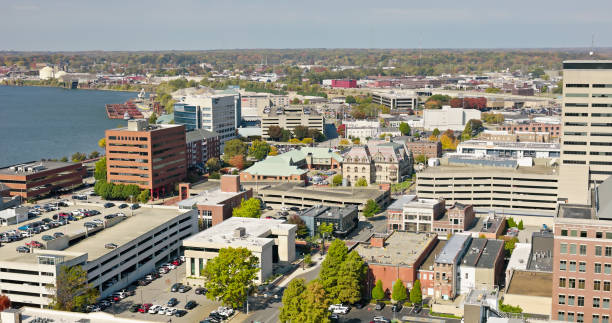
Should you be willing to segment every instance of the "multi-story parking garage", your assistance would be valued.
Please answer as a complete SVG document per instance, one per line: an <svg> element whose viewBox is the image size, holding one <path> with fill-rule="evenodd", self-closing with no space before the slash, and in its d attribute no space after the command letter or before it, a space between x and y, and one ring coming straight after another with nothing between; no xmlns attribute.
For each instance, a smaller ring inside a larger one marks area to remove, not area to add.
<svg viewBox="0 0 612 323"><path fill-rule="evenodd" d="M0 249L0 292L8 296L14 305L44 307L50 303L54 285L62 267L81 266L87 272L88 282L98 289L102 298L125 287L142 277L173 257L178 257L182 240L198 232L198 219L196 210L187 211L161 207L151 208L146 207L131 211L126 211L127 215L105 220L104 215L119 212L116 208L106 209L99 215L80 220L36 234L26 239L5 244ZM31 253L18 253L15 248L30 241L38 241L43 243L43 248L33 249ZM95 218L103 221L98 227L90 228L84 226L84 222L92 222ZM47 242L42 239L43 235L53 235L58 232L65 234ZM15 230L28 222L8 227L5 230Z"/></svg>

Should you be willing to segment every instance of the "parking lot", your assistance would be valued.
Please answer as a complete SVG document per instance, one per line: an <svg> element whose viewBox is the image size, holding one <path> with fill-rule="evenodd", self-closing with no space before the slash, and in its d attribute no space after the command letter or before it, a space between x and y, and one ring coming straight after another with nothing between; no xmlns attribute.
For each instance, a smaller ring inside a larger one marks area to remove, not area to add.
<svg viewBox="0 0 612 323"><path fill-rule="evenodd" d="M207 317L210 312L217 309L221 304L207 299L205 295L195 295L195 287L185 293L173 292L170 291L172 285L183 280L185 276L185 263L156 279L146 286L139 286L135 288L135 295L127 297L119 302L108 308L104 311L121 317L151 321L168 322L198 322ZM133 304L144 304L148 303L167 307L168 299L175 297L178 302L173 308L185 310L185 304L189 301L194 301L198 304L194 309L188 310L186 315L182 317L169 316L165 315L144 313L133 313L128 310Z"/></svg>

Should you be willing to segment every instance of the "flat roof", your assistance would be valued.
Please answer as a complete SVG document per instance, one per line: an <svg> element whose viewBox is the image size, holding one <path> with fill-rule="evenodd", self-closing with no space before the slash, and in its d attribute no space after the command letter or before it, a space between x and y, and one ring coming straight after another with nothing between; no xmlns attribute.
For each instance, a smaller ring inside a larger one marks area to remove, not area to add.
<svg viewBox="0 0 612 323"><path fill-rule="evenodd" d="M387 210L395 210L402 211L405 204L410 202L416 199L416 195L401 195L392 203L387 207Z"/></svg>
<svg viewBox="0 0 612 323"><path fill-rule="evenodd" d="M438 241L434 249L432 249L432 250L424 261L420 268L420 270L426 270L433 271L433 268L434 262L437 256L442 250L446 244L448 242L445 240L438 240Z"/></svg>
<svg viewBox="0 0 612 323"><path fill-rule="evenodd" d="M381 264L397 266L414 266L414 262L425 252L426 247L435 239L437 239L437 235L432 233L421 233L394 231L385 241L385 245L383 248L379 247L373 247L368 244L359 244L355 249L366 263L375 264Z"/></svg>
<svg viewBox="0 0 612 323"><path fill-rule="evenodd" d="M507 294L512 294L528 296L548 297L552 297L553 274L548 272L541 272L523 271L519 270L514 272L511 279L507 290Z"/></svg>
<svg viewBox="0 0 612 323"><path fill-rule="evenodd" d="M481 140L468 140L458 144L462 147L480 147L493 149L494 148L517 149L524 149L555 150L560 150L560 144L558 143L527 142L511 142L503 141Z"/></svg>
<svg viewBox="0 0 612 323"><path fill-rule="evenodd" d="M528 270L552 272L553 268L553 262L554 236L552 232L534 232L531 239L532 243L532 247L529 260L527 266Z"/></svg>
<svg viewBox="0 0 612 323"><path fill-rule="evenodd" d="M570 204L559 204L559 209L557 214L557 218L581 219L588 220L596 220L595 210L590 205Z"/></svg>
<svg viewBox="0 0 612 323"><path fill-rule="evenodd" d="M465 244L472 236L465 234L454 234L447 242L446 244L435 260L435 263L440 263L451 264L455 263L456 256L463 250Z"/></svg>
<svg viewBox="0 0 612 323"><path fill-rule="evenodd" d="M57 169L77 164L79 163L66 162L52 161L28 161L30 162L21 163L5 167L0 169L0 174L11 175L27 175L50 170ZM16 169L10 169L14 167Z"/></svg>
<svg viewBox="0 0 612 323"><path fill-rule="evenodd" d="M103 229L71 246L63 250L50 250L51 253L66 253L74 255L81 253L88 253L88 261L94 260L112 251L103 246L108 243L116 243L119 247L139 237L143 234L188 211L174 208L158 208L142 207L133 211L133 217L131 209L118 209L118 207L104 208L99 206L80 204L80 205L61 208L60 211L45 213L39 217L13 225L0 228L0 232L15 230L19 227L33 222L40 221L44 218L51 218L54 213L67 212L82 208L90 210L98 210L102 214L71 222L66 225L57 227L18 241L5 244L0 249L0 259L4 261L30 262L34 259L33 255L40 255L35 253L17 253L16 247L21 246L30 241L37 241L43 243L42 235L52 235L58 231L67 236L82 235L85 231L84 223L97 219L104 221L104 215L121 212L127 215L126 219L109 228ZM45 250L36 250L43 255Z"/></svg>
<svg viewBox="0 0 612 323"><path fill-rule="evenodd" d="M417 176L423 176L431 174L434 175L457 173L457 174L466 173L477 173L482 175L480 176L502 177L505 175L519 174L550 175L558 175L558 169L553 167L540 166L526 167L518 167L514 168L500 167L478 166L457 165L446 165L442 166L430 167L421 172L417 173Z"/></svg>
<svg viewBox="0 0 612 323"><path fill-rule="evenodd" d="M527 264L530 256L531 250L531 244L527 243L516 243L513 251L508 263L507 268L517 270L523 270L527 269Z"/></svg>
<svg viewBox="0 0 612 323"><path fill-rule="evenodd" d="M272 192L276 192L288 195L313 198L324 200L347 200L360 201L365 204L368 199L375 199L386 192L375 188L347 187L332 187L327 188L311 186L304 187L294 183L282 183L274 186L265 188L258 191L259 194L272 194Z"/></svg>
<svg viewBox="0 0 612 323"><path fill-rule="evenodd" d="M298 215L302 216L315 217L319 218L336 219L341 219L349 215L357 210L356 206L339 207L329 206L317 205L307 209L307 210Z"/></svg>
<svg viewBox="0 0 612 323"><path fill-rule="evenodd" d="M239 192L222 192L220 188L210 191L205 191L195 196L183 200L178 203L179 208L185 209L186 208L193 208L194 205L220 205L220 203L245 192L244 190Z"/></svg>
<svg viewBox="0 0 612 323"><path fill-rule="evenodd" d="M254 218L232 217L222 222L183 240L183 245L209 245L229 247L243 247L248 248L254 246L263 246L273 241L273 238L266 238L273 232L287 232L297 227L295 224L287 224L282 220ZM241 237L234 237L234 231L238 228L245 228L245 235Z"/></svg>
<svg viewBox="0 0 612 323"><path fill-rule="evenodd" d="M488 239L480 257L475 267L482 268L494 268L497 257L500 253L500 251L504 246L504 242L500 240L492 239Z"/></svg>

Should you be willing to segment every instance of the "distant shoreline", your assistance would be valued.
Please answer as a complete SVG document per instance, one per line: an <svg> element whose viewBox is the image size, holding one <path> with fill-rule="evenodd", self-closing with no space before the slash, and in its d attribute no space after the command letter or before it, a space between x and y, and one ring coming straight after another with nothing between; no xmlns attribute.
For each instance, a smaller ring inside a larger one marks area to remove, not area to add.
<svg viewBox="0 0 612 323"><path fill-rule="evenodd" d="M37 87L56 88L70 90L82 90L103 91L128 92L137 93L141 91L137 90L131 90L115 89L105 88L107 87L101 88L81 88L77 87L76 89L72 89L66 88L62 86L44 85L42 84L26 84L22 85L10 84L0 83L0 86L15 87Z"/></svg>

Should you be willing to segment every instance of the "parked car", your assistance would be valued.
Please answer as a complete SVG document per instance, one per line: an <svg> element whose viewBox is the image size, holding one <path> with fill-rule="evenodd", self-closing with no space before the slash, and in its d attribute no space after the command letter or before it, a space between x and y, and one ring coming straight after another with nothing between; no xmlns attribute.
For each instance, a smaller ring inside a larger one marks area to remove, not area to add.
<svg viewBox="0 0 612 323"><path fill-rule="evenodd" d="M391 307L392 312L400 312L403 307L404 306L400 303L395 303L397 304L393 304L392 309Z"/></svg>
<svg viewBox="0 0 612 323"><path fill-rule="evenodd" d="M27 241L26 246L29 246L33 248L42 248L43 245L39 242L34 240L29 242L28 243Z"/></svg>
<svg viewBox="0 0 612 323"><path fill-rule="evenodd" d="M53 236L49 235L44 235L40 238L44 241L50 241L56 239Z"/></svg>
<svg viewBox="0 0 612 323"><path fill-rule="evenodd" d="M166 310L166 314L167 316L171 316L176 315L174 314L178 311L177 310L176 308L167 308Z"/></svg>
<svg viewBox="0 0 612 323"><path fill-rule="evenodd" d="M178 303L177 299L173 297L172 299L171 297L167 303L167 306L172 307L174 307L177 303L178 305Z"/></svg>
<svg viewBox="0 0 612 323"><path fill-rule="evenodd" d="M191 287L186 285L181 285L183 286L179 287L178 292L181 293L185 293L192 289Z"/></svg>
<svg viewBox="0 0 612 323"><path fill-rule="evenodd" d="M374 320L370 322L372 323L388 323L392 322L388 319L384 317L380 316L377 316L372 319Z"/></svg>
<svg viewBox="0 0 612 323"><path fill-rule="evenodd" d="M64 234L60 232L56 232L52 235L56 238L58 238L64 235Z"/></svg>
<svg viewBox="0 0 612 323"><path fill-rule="evenodd" d="M207 293L207 289L203 287L200 287L196 288L194 292L196 293L194 294L201 295L205 295Z"/></svg>
<svg viewBox="0 0 612 323"><path fill-rule="evenodd" d="M105 209L106 208L109 208L115 206L115 204L111 202L108 202L103 205Z"/></svg>
<svg viewBox="0 0 612 323"><path fill-rule="evenodd" d="M131 210L134 210L140 208L140 205L135 203L136 204L132 204L130 207Z"/></svg>
<svg viewBox="0 0 612 323"><path fill-rule="evenodd" d="M142 305L138 310L138 312L143 313L147 313L149 310L151 306L152 308L152 304L148 303L146 303Z"/></svg>
<svg viewBox="0 0 612 323"><path fill-rule="evenodd" d="M17 252L20 253L26 253L30 252L30 248L29 248L25 246L18 246L16 249Z"/></svg>
<svg viewBox="0 0 612 323"><path fill-rule="evenodd" d="M169 272L170 270L168 268L164 267L160 267L158 271L161 274L165 274Z"/></svg>
<svg viewBox="0 0 612 323"><path fill-rule="evenodd" d="M136 313L134 312L138 312L142 305L140 304L134 304L132 305L128 308L129 312Z"/></svg>
<svg viewBox="0 0 612 323"><path fill-rule="evenodd" d="M171 292L177 292L182 285L181 283L176 283L172 285L171 288Z"/></svg>
<svg viewBox="0 0 612 323"><path fill-rule="evenodd" d="M188 301L185 305L185 309L190 310L196 307L197 305L197 303L195 301L192 300Z"/></svg>
<svg viewBox="0 0 612 323"><path fill-rule="evenodd" d="M341 304L333 304L328 307L328 310L335 314L347 314L350 309L348 306Z"/></svg>
<svg viewBox="0 0 612 323"><path fill-rule="evenodd" d="M160 306L159 310L158 308L157 314L161 315L165 315L167 310L168 309L162 306Z"/></svg>
<svg viewBox="0 0 612 323"><path fill-rule="evenodd" d="M381 302L377 302L375 307L376 308L374 309L379 311L384 309L385 305L385 303Z"/></svg>
<svg viewBox="0 0 612 323"><path fill-rule="evenodd" d="M152 305L148 310L147 312L150 314L156 314L161 308L161 306L159 305Z"/></svg>
<svg viewBox="0 0 612 323"><path fill-rule="evenodd" d="M123 209L128 207L128 204L123 203L118 206L119 209Z"/></svg>
<svg viewBox="0 0 612 323"><path fill-rule="evenodd" d="M181 317L185 315L186 313L187 315L187 311L183 310L177 310L175 314L173 315L177 317Z"/></svg>

